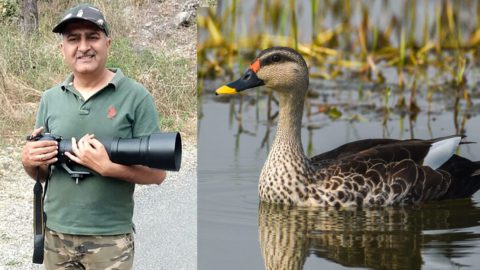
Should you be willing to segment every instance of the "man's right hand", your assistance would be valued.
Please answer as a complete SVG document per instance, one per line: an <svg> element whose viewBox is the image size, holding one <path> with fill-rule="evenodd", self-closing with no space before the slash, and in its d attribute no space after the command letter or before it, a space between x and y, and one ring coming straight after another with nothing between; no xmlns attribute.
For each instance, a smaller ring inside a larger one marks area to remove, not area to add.
<svg viewBox="0 0 480 270"><path fill-rule="evenodd" d="M22 163L25 168L30 176L30 170L40 166L45 168L49 165L57 161L58 145L58 141L28 141L23 148L22 155ZM39 134L43 131L43 127L41 127L32 131L32 136L35 136Z"/></svg>

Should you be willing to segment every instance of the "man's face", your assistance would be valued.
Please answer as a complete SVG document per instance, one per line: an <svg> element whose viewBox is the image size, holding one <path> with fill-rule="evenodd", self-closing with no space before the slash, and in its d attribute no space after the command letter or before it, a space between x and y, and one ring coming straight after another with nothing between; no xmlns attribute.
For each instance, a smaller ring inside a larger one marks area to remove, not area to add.
<svg viewBox="0 0 480 270"><path fill-rule="evenodd" d="M74 73L87 74L97 72L105 68L108 52L111 42L110 38L107 37L103 31L94 24L86 21L70 22L66 27L62 35L63 39L60 46L65 62Z"/></svg>

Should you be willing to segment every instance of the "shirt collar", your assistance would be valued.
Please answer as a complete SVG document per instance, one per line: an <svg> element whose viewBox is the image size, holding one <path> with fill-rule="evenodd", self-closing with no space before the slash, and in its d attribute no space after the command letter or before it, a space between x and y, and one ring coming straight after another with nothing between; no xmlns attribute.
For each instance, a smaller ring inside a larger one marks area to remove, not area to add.
<svg viewBox="0 0 480 270"><path fill-rule="evenodd" d="M110 84L114 86L114 89L117 89L120 84L120 83L125 76L124 75L120 68L110 68L109 70L115 73L114 77L112 79L108 84L109 86ZM73 80L74 76L73 73L70 73L61 85L62 90L70 90L74 89L73 86Z"/></svg>

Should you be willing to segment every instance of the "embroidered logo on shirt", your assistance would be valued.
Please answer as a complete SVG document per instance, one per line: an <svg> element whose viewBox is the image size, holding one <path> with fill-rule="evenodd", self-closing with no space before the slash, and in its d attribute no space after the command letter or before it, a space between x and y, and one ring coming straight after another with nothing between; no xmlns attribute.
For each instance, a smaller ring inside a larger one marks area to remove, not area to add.
<svg viewBox="0 0 480 270"><path fill-rule="evenodd" d="M110 105L108 109L107 115L109 119L113 119L115 116L117 112L114 106L112 105Z"/></svg>

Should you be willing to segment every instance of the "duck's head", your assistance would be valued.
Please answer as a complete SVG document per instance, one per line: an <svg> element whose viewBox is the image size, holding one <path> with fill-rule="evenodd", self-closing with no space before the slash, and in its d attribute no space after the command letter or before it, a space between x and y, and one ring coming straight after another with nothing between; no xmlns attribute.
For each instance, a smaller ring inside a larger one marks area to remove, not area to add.
<svg viewBox="0 0 480 270"><path fill-rule="evenodd" d="M252 88L263 85L275 91L286 94L294 92L297 94L305 95L308 85L308 69L304 59L299 53L292 49L287 47L272 47L261 52L258 56L251 64L246 72L240 79L223 86L216 90L216 94L234 94Z"/></svg>

